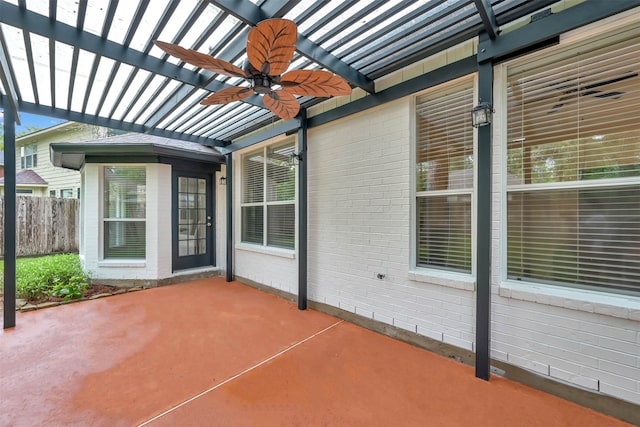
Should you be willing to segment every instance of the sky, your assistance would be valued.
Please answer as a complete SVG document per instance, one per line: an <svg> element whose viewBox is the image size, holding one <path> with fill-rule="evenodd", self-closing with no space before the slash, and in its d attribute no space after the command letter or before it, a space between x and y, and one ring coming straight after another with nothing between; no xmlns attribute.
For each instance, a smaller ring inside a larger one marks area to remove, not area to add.
<svg viewBox="0 0 640 427"><path fill-rule="evenodd" d="M49 117L25 113L20 113L21 125L16 125L16 135L25 131L31 126L41 129L50 127L63 122L64 120L57 119ZM2 127L4 123L3 111L4 110L0 109L0 127Z"/></svg>

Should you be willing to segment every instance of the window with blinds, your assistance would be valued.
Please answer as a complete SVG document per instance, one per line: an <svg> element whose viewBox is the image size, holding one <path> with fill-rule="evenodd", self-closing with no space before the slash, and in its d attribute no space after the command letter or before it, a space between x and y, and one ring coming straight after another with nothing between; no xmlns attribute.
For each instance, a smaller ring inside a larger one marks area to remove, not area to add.
<svg viewBox="0 0 640 427"><path fill-rule="evenodd" d="M243 156L242 167L243 178L242 183L242 242L291 249L295 248L295 168L291 162L291 157L295 151L294 141L287 142L271 145L249 153Z"/></svg>
<svg viewBox="0 0 640 427"><path fill-rule="evenodd" d="M615 34L569 47L558 47L510 64L507 69L508 118L507 123L507 264L509 279L575 286L588 286L635 291L640 291L640 143L640 49L638 28L618 30Z"/></svg>
<svg viewBox="0 0 640 427"><path fill-rule="evenodd" d="M104 204L103 209L104 215L104 258L145 258L146 236L146 171L144 167L104 167Z"/></svg>
<svg viewBox="0 0 640 427"><path fill-rule="evenodd" d="M471 273L472 269L472 202L474 187L474 141L470 115L474 100L474 87L472 77L454 85L438 89L417 98L416 107L416 266L443 269Z"/></svg>

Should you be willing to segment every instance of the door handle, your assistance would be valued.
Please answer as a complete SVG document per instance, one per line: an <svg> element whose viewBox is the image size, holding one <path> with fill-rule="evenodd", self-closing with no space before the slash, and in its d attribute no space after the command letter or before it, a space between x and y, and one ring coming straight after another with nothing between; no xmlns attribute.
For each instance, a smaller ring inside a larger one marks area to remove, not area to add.
<svg viewBox="0 0 640 427"><path fill-rule="evenodd" d="M211 227L212 225L212 223L211 222L207 222L206 225L207 227Z"/></svg>

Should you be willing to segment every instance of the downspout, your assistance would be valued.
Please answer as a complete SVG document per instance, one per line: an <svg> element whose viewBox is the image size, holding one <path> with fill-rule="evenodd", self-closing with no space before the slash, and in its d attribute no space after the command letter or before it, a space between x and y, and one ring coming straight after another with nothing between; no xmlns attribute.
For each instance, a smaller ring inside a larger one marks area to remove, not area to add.
<svg viewBox="0 0 640 427"><path fill-rule="evenodd" d="M226 281L229 282L233 281L234 276L233 271L233 174L232 159L233 153L228 153L226 156L226 222L227 231L226 229Z"/></svg>
<svg viewBox="0 0 640 427"><path fill-rule="evenodd" d="M477 171L477 204L476 277L477 286L476 297L476 354L475 365L476 377L485 380L489 380L490 370L490 341L491 281L491 196L492 138L492 124L478 128ZM493 105L493 63L489 60L478 64L478 95L481 101Z"/></svg>
<svg viewBox="0 0 640 427"><path fill-rule="evenodd" d="M307 129L308 129L306 108L302 108L299 115L300 119L300 126L298 132L298 160L299 158L298 167L298 306L299 310L305 310L307 307L307 215L308 208L307 191L307 175L308 171L307 152Z"/></svg>
<svg viewBox="0 0 640 427"><path fill-rule="evenodd" d="M5 164L4 187L5 191L4 198L4 273L3 328L6 329L15 327L16 319L16 153L15 130L15 117L11 105L7 105L4 110L4 142Z"/></svg>

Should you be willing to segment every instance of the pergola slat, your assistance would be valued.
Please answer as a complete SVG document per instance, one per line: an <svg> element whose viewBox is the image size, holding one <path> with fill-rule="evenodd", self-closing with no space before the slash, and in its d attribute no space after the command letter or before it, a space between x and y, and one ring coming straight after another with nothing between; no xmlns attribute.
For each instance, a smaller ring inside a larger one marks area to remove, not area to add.
<svg viewBox="0 0 640 427"><path fill-rule="evenodd" d="M128 48L143 17L150 2L142 1L139 3L133 19L127 31L123 44L124 47ZM96 114L99 114L103 107L106 100L106 98L110 91L113 83L121 64L121 61L116 61L107 80L106 84L96 110Z"/></svg>
<svg viewBox="0 0 640 427"><path fill-rule="evenodd" d="M51 38L74 47L74 59L72 67L71 79L73 80L77 67L77 55L76 51L80 49L112 59L117 60L143 70L166 77L172 78L196 87L202 87L213 92L232 86L221 83L214 80L205 85L206 79L214 73L207 72L195 73L144 53L128 49L124 49L120 44L107 40L86 32L81 32L65 24L58 22L52 23L47 18L30 11L26 10L21 13L16 6L5 3L0 3L0 21L36 34ZM72 84L71 80L68 106L71 111ZM246 102L251 103L251 99L247 98ZM81 6L86 3L80 2ZM79 22L81 13L79 12Z"/></svg>

